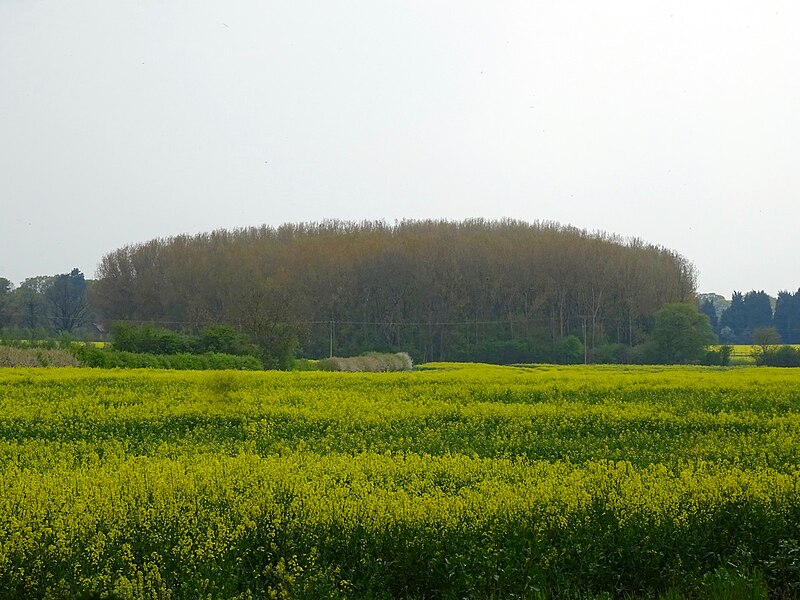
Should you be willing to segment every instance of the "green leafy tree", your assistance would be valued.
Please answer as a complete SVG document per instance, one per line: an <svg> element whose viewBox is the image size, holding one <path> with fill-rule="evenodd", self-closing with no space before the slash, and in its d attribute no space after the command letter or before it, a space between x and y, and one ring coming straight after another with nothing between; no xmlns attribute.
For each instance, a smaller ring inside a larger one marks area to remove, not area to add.
<svg viewBox="0 0 800 600"><path fill-rule="evenodd" d="M655 324L651 339L655 347L656 355L661 362L672 364L677 363L686 363L699 361L704 357L706 347L716 341L708 316L701 313L690 304L666 304L655 315Z"/></svg>
<svg viewBox="0 0 800 600"><path fill-rule="evenodd" d="M266 369L290 370L295 360L295 355L298 345L298 338L295 328L287 324L263 321L257 324L253 329L251 333L253 339L260 352L260 358Z"/></svg>
<svg viewBox="0 0 800 600"><path fill-rule="evenodd" d="M755 347L753 348L752 355L758 365L766 364L767 357L778 348L782 341L779 332L773 327L763 327L755 329L752 333L752 342Z"/></svg>

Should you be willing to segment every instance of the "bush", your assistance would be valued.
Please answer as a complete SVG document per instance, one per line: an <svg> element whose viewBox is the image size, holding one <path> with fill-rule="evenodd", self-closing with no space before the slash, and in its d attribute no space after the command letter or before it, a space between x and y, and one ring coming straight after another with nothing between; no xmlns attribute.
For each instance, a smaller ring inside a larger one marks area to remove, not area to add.
<svg viewBox="0 0 800 600"><path fill-rule="evenodd" d="M641 344L637 345L630 349L629 354L631 364L658 364L660 361L660 357L658 349L653 342L646 342Z"/></svg>
<svg viewBox="0 0 800 600"><path fill-rule="evenodd" d="M319 361L305 358L301 358L294 361L293 370L302 371L309 371L322 370L319 365Z"/></svg>
<svg viewBox="0 0 800 600"><path fill-rule="evenodd" d="M287 370L292 368L295 358L295 353L299 344L296 330L288 325L269 322L264 322L254 326L252 336L255 344L259 350L259 356L266 369Z"/></svg>
<svg viewBox="0 0 800 600"><path fill-rule="evenodd" d="M242 356L247 355L258 356L259 350L257 346L251 343L247 335L231 327L223 325L216 325L204 329L197 337L195 345L195 354L215 353Z"/></svg>
<svg viewBox="0 0 800 600"><path fill-rule="evenodd" d="M130 352L163 355L202 355L213 353L242 356L258 356L260 352L259 348L251 342L247 335L229 326L217 325L208 327L195 336L184 334L146 324L139 326L133 326L123 323L116 323L112 328L112 344L115 350ZM192 362L184 358L177 362Z"/></svg>
<svg viewBox="0 0 800 600"><path fill-rule="evenodd" d="M779 347L767 349L760 354L759 364L777 367L800 367L800 348L796 348L788 345L784 345Z"/></svg>
<svg viewBox="0 0 800 600"><path fill-rule="evenodd" d="M584 362L584 346L580 339L575 335L570 335L560 339L556 346L556 355L558 363L569 364L576 364Z"/></svg>
<svg viewBox="0 0 800 600"><path fill-rule="evenodd" d="M616 343L611 343L598 346L592 349L589 354L589 362L596 364L621 364L629 361L629 347L624 344Z"/></svg>
<svg viewBox="0 0 800 600"><path fill-rule="evenodd" d="M532 344L527 340L518 339L506 340L491 339L475 344L470 344L460 349L456 358L462 361L477 362L496 364L513 364L531 362L533 353Z"/></svg>
<svg viewBox="0 0 800 600"><path fill-rule="evenodd" d="M703 364L709 366L728 366L730 363L730 359L733 349L733 347L729 345L723 345L716 349L711 349L706 351L703 361Z"/></svg>
<svg viewBox="0 0 800 600"><path fill-rule="evenodd" d="M254 356L246 355L239 356L230 354L209 352L203 355L208 361L208 369L215 370L263 370L264 366L258 358Z"/></svg>
<svg viewBox="0 0 800 600"><path fill-rule="evenodd" d="M193 339L188 336L165 329L157 328L150 324L146 324L136 327L123 323L115 323L111 330L111 336L114 349L121 351L156 354L175 354L192 351Z"/></svg>

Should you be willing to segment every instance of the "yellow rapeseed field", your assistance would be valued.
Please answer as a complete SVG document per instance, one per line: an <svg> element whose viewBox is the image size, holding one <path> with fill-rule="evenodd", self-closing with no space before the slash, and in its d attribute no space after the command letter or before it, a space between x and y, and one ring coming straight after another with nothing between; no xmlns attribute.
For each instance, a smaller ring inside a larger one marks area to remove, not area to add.
<svg viewBox="0 0 800 600"><path fill-rule="evenodd" d="M0 598L450 598L733 597L796 596L800 591L800 371L794 369L670 367L507 367L437 364L413 373L109 371L85 369L0 369Z"/></svg>

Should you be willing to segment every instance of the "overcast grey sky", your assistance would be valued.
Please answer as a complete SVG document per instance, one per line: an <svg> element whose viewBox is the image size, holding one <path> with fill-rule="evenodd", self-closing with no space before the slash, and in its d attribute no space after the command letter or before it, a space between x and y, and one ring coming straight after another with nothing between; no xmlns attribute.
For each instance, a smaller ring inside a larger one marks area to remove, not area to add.
<svg viewBox="0 0 800 600"><path fill-rule="evenodd" d="M328 219L501 218L548 220L640 238L678 250L698 266L700 291L797 289L800 285L797 233L800 229L800 3L793 1L528 1L512 2L181 0L0 0L0 274L18 283L27 276L65 272L76 266L92 277L102 255L122 245L170 235L242 226Z"/></svg>

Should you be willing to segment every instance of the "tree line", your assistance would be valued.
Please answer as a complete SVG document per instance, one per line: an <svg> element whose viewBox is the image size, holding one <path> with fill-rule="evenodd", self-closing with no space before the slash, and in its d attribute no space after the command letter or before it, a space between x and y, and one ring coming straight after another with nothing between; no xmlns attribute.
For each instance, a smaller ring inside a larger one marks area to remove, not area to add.
<svg viewBox="0 0 800 600"><path fill-rule="evenodd" d="M751 291L744 294L738 291L734 291L729 305L721 309L709 296L700 305L700 311L708 316L716 334L722 343L735 344L759 344L767 334L774 343L800 344L800 288L794 293L783 291L773 300L763 291Z"/></svg>
<svg viewBox="0 0 800 600"><path fill-rule="evenodd" d="M123 247L104 255L89 293L90 304L102 321L146 323L192 332L214 324L226 324L246 333L255 344L310 357L357 355L366 351L409 352L416 361L444 360L531 361L581 362L611 346L635 347L642 344L653 330L655 312L666 303L695 303L696 274L692 265L681 255L663 247L548 222L466 220L462 221L406 221L391 225L381 222L329 222L223 230L191 236L176 236Z"/></svg>

